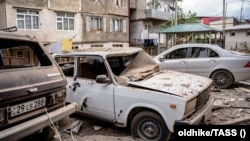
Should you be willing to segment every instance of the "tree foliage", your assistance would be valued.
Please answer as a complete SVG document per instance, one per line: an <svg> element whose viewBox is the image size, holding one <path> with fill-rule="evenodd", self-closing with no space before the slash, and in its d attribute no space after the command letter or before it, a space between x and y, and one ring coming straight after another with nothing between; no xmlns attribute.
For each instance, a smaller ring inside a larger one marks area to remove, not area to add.
<svg viewBox="0 0 250 141"><path fill-rule="evenodd" d="M178 7L177 18L177 24L181 24L194 23L199 23L199 21L197 17L196 19L197 13L192 13L190 10L186 13L184 13L182 8ZM179 34L177 34L176 37L176 42L177 44L182 43L186 40L191 40L191 35ZM161 28L165 29L170 27L173 26L174 26L175 20L173 16L172 21L167 22L164 24L163 24ZM169 39L172 38L170 35L167 36Z"/></svg>
<svg viewBox="0 0 250 141"><path fill-rule="evenodd" d="M182 8L178 7L177 18L177 24L181 24L192 23L197 23L199 22L197 18L196 19L197 13L192 13L190 10L186 13L184 13ZM167 28L172 26L174 22L175 19L174 18L173 16L172 21L167 22L161 26L163 27L161 28Z"/></svg>

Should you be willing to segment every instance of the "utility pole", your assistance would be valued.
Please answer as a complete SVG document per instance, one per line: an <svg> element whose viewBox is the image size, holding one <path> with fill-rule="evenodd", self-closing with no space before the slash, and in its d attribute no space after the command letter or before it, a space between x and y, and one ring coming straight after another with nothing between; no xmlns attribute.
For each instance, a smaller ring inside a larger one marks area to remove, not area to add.
<svg viewBox="0 0 250 141"><path fill-rule="evenodd" d="M175 0L174 6L175 4L174 8L175 6L175 19L174 26L178 25L177 24L177 22L178 18L177 20L178 16L178 5L177 7L178 2L177 4L178 0ZM176 44L176 34L173 34L173 40L175 46Z"/></svg>
<svg viewBox="0 0 250 141"><path fill-rule="evenodd" d="M225 48L225 22L226 18L225 13L226 15L225 8L225 0L223 0L223 26L222 24L223 32L223 43L222 48Z"/></svg>
<svg viewBox="0 0 250 141"><path fill-rule="evenodd" d="M240 17L240 25L242 21L242 14L243 8L244 0L242 0L241 12Z"/></svg>

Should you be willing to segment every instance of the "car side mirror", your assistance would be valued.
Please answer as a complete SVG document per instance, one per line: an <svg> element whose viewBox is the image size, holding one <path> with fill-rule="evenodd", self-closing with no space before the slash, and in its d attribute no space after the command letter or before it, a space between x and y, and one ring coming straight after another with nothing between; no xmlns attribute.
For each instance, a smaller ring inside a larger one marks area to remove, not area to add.
<svg viewBox="0 0 250 141"><path fill-rule="evenodd" d="M99 83L106 83L110 82L110 79L105 75L97 75L96 78L96 82Z"/></svg>
<svg viewBox="0 0 250 141"><path fill-rule="evenodd" d="M164 60L163 56L160 56L159 59L160 63L161 62Z"/></svg>

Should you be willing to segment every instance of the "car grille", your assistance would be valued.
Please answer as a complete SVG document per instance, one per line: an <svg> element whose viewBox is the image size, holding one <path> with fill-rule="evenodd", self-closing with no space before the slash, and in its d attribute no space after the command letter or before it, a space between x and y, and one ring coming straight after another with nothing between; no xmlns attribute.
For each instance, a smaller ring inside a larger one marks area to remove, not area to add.
<svg viewBox="0 0 250 141"><path fill-rule="evenodd" d="M200 108L206 103L210 96L211 86L209 87L202 92L197 98L197 103L196 108L199 109Z"/></svg>

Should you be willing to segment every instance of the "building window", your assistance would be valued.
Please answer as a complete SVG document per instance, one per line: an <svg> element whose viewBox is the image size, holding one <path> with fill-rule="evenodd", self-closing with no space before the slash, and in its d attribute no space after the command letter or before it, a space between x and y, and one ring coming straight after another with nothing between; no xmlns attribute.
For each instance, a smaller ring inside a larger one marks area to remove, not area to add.
<svg viewBox="0 0 250 141"><path fill-rule="evenodd" d="M57 13L57 30L74 30L74 14L70 13Z"/></svg>
<svg viewBox="0 0 250 141"><path fill-rule="evenodd" d="M123 20L114 19L112 20L113 24L112 23L113 27L112 28L114 32L122 32L123 26L122 27L123 21Z"/></svg>
<svg viewBox="0 0 250 141"><path fill-rule="evenodd" d="M246 36L250 36L250 30L247 30L246 32Z"/></svg>
<svg viewBox="0 0 250 141"><path fill-rule="evenodd" d="M103 45L101 44L95 44L91 45L91 47L103 47Z"/></svg>
<svg viewBox="0 0 250 141"><path fill-rule="evenodd" d="M17 9L17 25L18 29L39 29L39 12L34 10L29 10Z"/></svg>
<svg viewBox="0 0 250 141"><path fill-rule="evenodd" d="M123 47L123 45L121 44L113 44L113 47Z"/></svg>
<svg viewBox="0 0 250 141"><path fill-rule="evenodd" d="M122 0L114 0L113 3L118 6L122 6Z"/></svg>
<svg viewBox="0 0 250 141"><path fill-rule="evenodd" d="M230 36L235 36L235 31L231 31L230 34Z"/></svg>
<svg viewBox="0 0 250 141"><path fill-rule="evenodd" d="M101 17L91 17L91 30L94 31L99 30L103 30L103 22Z"/></svg>

